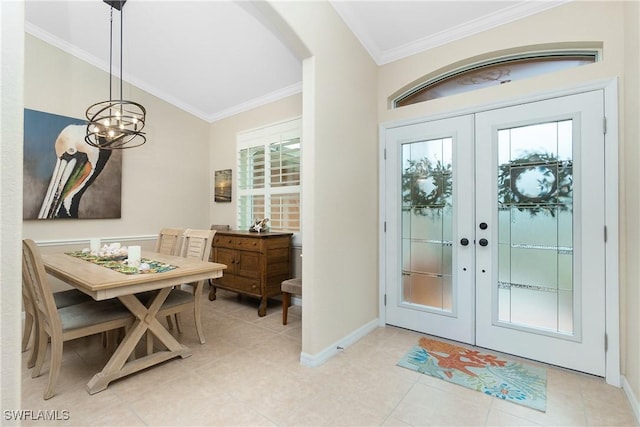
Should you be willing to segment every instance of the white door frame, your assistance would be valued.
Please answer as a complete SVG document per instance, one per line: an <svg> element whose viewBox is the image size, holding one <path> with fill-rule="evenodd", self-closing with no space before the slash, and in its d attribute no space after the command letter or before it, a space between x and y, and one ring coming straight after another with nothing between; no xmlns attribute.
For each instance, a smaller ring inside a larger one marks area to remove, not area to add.
<svg viewBox="0 0 640 427"><path fill-rule="evenodd" d="M584 92L595 90L604 90L604 96L606 123L605 146L605 217L607 232L607 240L605 244L606 289L605 293L606 327L607 343L605 377L607 383L617 387L621 387L620 360L619 290L619 231L618 216L619 206L618 189L619 185L618 168L618 79L614 78L510 100L485 104L479 106L466 108L435 115L383 123L379 125L379 213L379 236L378 240L379 254L379 326L386 326L386 312L385 305L386 279L385 198L386 164L385 160L386 130L397 127L428 121L438 120L460 115L477 113L488 110L506 107Z"/></svg>

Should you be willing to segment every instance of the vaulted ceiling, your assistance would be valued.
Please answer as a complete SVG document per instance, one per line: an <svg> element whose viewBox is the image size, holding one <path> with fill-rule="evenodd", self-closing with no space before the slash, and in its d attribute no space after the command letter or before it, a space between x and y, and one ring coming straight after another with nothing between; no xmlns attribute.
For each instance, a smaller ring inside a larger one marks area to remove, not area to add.
<svg viewBox="0 0 640 427"><path fill-rule="evenodd" d="M211 122L301 91L302 61L273 33L258 19L250 2L213 0L209 1L128 0L124 7L123 77L128 82L204 120ZM377 64L381 65L521 18L561 4L567 0L549 1L516 0L508 1L395 1L347 1L330 2ZM26 0L25 11L27 32L104 70L109 71L109 29L110 7L101 0ZM119 74L119 50L120 12L114 9L114 74Z"/></svg>

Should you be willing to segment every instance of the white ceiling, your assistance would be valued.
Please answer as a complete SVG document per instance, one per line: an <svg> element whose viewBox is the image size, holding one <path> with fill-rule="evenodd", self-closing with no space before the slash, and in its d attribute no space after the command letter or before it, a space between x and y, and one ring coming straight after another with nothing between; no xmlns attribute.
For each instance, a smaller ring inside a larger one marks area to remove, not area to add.
<svg viewBox="0 0 640 427"><path fill-rule="evenodd" d="M123 78L132 84L204 120L211 122L301 91L302 68L300 59L273 33L261 23L250 3L218 0L179 1L157 0L128 0L124 8ZM458 1L354 1L330 1L336 10L377 63L381 65L559 5L568 0ZM104 70L109 71L109 23L110 7L101 0L25 0L26 31ZM120 12L114 9L114 74L119 75L119 28ZM108 87L105 81L105 99L108 95Z"/></svg>

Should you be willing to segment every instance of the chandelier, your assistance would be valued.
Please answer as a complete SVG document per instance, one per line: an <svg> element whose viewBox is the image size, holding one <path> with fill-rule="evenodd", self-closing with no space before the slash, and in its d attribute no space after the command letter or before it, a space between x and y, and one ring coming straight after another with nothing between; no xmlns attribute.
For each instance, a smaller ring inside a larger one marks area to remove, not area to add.
<svg viewBox="0 0 640 427"><path fill-rule="evenodd" d="M140 104L135 102L123 100L122 67L122 53L123 13L122 9L127 0L102 0L111 6L110 15L110 54L109 77L109 100L96 103L87 108L86 115L88 121L85 140L89 145L102 149L121 149L138 147L146 143L146 137L142 130L145 124L146 109ZM112 87L113 77L112 73L113 53L113 8L120 10L120 74L119 78L120 90L120 99L112 99Z"/></svg>

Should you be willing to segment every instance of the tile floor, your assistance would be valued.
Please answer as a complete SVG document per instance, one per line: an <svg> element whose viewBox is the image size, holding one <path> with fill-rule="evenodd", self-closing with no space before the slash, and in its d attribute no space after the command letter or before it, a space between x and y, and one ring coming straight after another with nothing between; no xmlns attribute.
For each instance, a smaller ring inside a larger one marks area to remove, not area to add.
<svg viewBox="0 0 640 427"><path fill-rule="evenodd" d="M471 425L490 426L621 426L638 425L623 390L605 384L602 379L552 367L548 367L547 412L543 413L494 398L396 366L396 362L417 340L417 333L393 327L380 327L318 368L300 366L301 336L300 306L290 308L290 323L286 326L281 325L281 311L277 301L270 303L266 317L257 317L257 301L245 298L238 302L235 294L219 291L216 302L203 301L203 319L207 343L200 346L190 316L183 316L184 333L178 338L193 350L193 355L185 359L176 359L113 383L105 391L89 396L84 386L106 361L99 336L66 343L60 379L53 398L47 401L41 399L47 380L48 369L40 378L32 379L29 370L23 367L22 410L57 410L60 418L66 413L70 419L63 421L26 420L23 425L130 426L375 426ZM28 356L23 353L23 366Z"/></svg>

